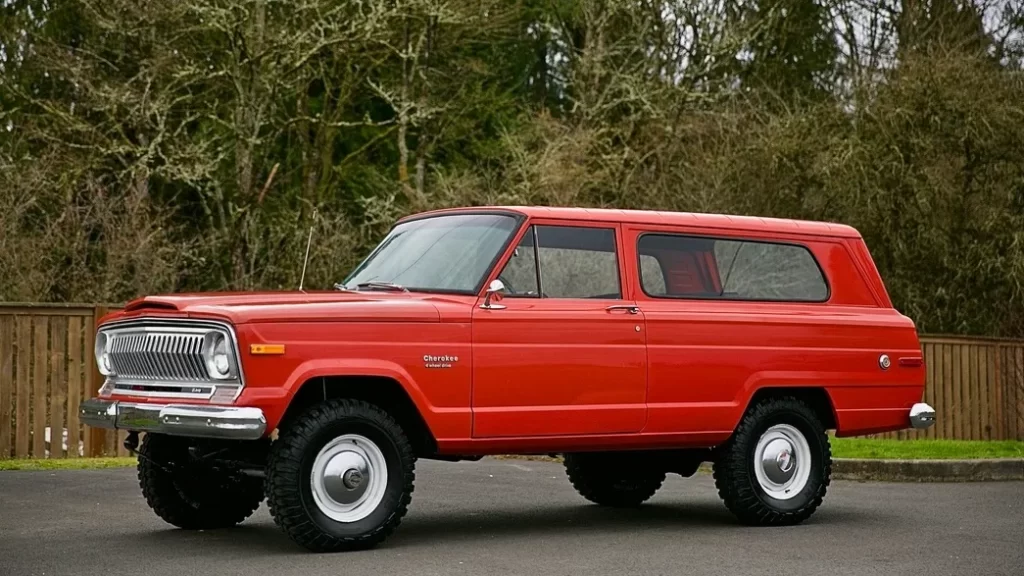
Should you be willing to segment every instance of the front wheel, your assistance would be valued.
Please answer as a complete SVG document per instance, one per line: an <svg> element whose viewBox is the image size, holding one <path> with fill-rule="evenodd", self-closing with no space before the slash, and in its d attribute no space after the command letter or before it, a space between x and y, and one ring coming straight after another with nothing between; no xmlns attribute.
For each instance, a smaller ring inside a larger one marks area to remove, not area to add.
<svg viewBox="0 0 1024 576"><path fill-rule="evenodd" d="M238 524L253 514L264 498L264 488L262 480L229 473L214 467L202 460L191 456L189 443L186 439L147 433L139 450L138 477L143 494L148 504L161 519L179 528L197 530L229 527Z"/></svg>
<svg viewBox="0 0 1024 576"><path fill-rule="evenodd" d="M824 427L812 408L795 397L768 399L753 406L743 418L730 440L719 449L714 464L714 476L717 489L727 508L743 522L752 525L794 525L811 516L825 496L831 473L831 450Z"/></svg>
<svg viewBox="0 0 1024 576"><path fill-rule="evenodd" d="M362 401L337 399L313 407L292 423L272 445L267 474L267 496L271 513L276 523L297 543L315 552L334 552L369 548L381 542L397 527L407 510L413 488L415 457L404 432L391 416L376 406Z"/></svg>

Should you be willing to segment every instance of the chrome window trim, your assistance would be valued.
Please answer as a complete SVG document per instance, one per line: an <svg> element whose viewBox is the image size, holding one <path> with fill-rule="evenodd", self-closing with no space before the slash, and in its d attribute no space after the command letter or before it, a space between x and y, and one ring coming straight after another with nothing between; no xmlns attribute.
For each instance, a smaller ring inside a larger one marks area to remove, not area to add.
<svg viewBox="0 0 1024 576"><path fill-rule="evenodd" d="M169 393L161 391L124 391L113 388L117 384L160 385L165 382L173 386L179 386L188 381L174 381L130 379L118 380L116 375L105 377L101 393L135 397L158 397L192 399L206 399L211 400L216 397L220 388L231 386L237 388L229 402L235 402L245 387L245 377L241 359L241 353L236 332L233 325L226 321L186 318L161 318L139 317L107 322L98 327L97 334L108 332L115 333L120 330L142 328L146 331L169 333L179 332L184 333L193 333L197 330L212 329L224 332L227 336L234 353L234 367L238 378L231 380L220 380L209 378L195 381L196 386L209 386L211 390L210 394ZM87 352L93 354L91 350Z"/></svg>

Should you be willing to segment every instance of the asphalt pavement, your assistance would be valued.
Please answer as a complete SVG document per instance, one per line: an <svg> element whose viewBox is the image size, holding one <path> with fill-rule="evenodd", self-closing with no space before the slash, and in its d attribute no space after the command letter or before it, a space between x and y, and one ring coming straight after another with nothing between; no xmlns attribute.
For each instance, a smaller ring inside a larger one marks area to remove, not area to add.
<svg viewBox="0 0 1024 576"><path fill-rule="evenodd" d="M165 525L147 508L138 490L134 470L0 472L0 576L161 576L210 575L271 576L358 575L587 575L707 574L852 575L1024 575L1024 483L917 484L834 482L821 509L804 525L782 528L752 528L738 525L722 505L707 474L685 480L673 475L650 503L636 510L611 510L588 504L572 490L559 463L487 459L473 463L419 462L411 511L402 525L384 545L372 551L329 555L313 555L293 545L274 525L264 506L240 527L221 531L187 532Z"/></svg>

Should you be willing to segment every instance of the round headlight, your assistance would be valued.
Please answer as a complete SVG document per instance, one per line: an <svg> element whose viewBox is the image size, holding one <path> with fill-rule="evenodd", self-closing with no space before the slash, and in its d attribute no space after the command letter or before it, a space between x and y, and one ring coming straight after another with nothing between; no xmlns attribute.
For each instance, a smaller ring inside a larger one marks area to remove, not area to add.
<svg viewBox="0 0 1024 576"><path fill-rule="evenodd" d="M97 332L95 340L95 353L97 368L102 375L107 376L113 374L112 364L110 358L109 349L110 339L106 333L102 332Z"/></svg>
<svg viewBox="0 0 1024 576"><path fill-rule="evenodd" d="M207 369L211 377L217 379L227 379L232 377L231 363L231 354L227 338L223 333L216 332L211 334L207 338L207 343L205 353L205 357Z"/></svg>

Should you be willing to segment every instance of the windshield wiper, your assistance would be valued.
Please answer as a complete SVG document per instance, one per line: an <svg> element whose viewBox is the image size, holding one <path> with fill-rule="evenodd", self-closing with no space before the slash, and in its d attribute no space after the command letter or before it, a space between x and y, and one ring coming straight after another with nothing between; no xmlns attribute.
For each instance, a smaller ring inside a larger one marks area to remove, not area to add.
<svg viewBox="0 0 1024 576"><path fill-rule="evenodd" d="M362 288L386 290L402 292L409 292L409 290L403 286L390 282L371 281L363 283L357 284L357 288L363 289Z"/></svg>
<svg viewBox="0 0 1024 576"><path fill-rule="evenodd" d="M357 292L357 291L349 288L345 285L341 283L335 283L334 285L334 289L338 291L347 292Z"/></svg>

